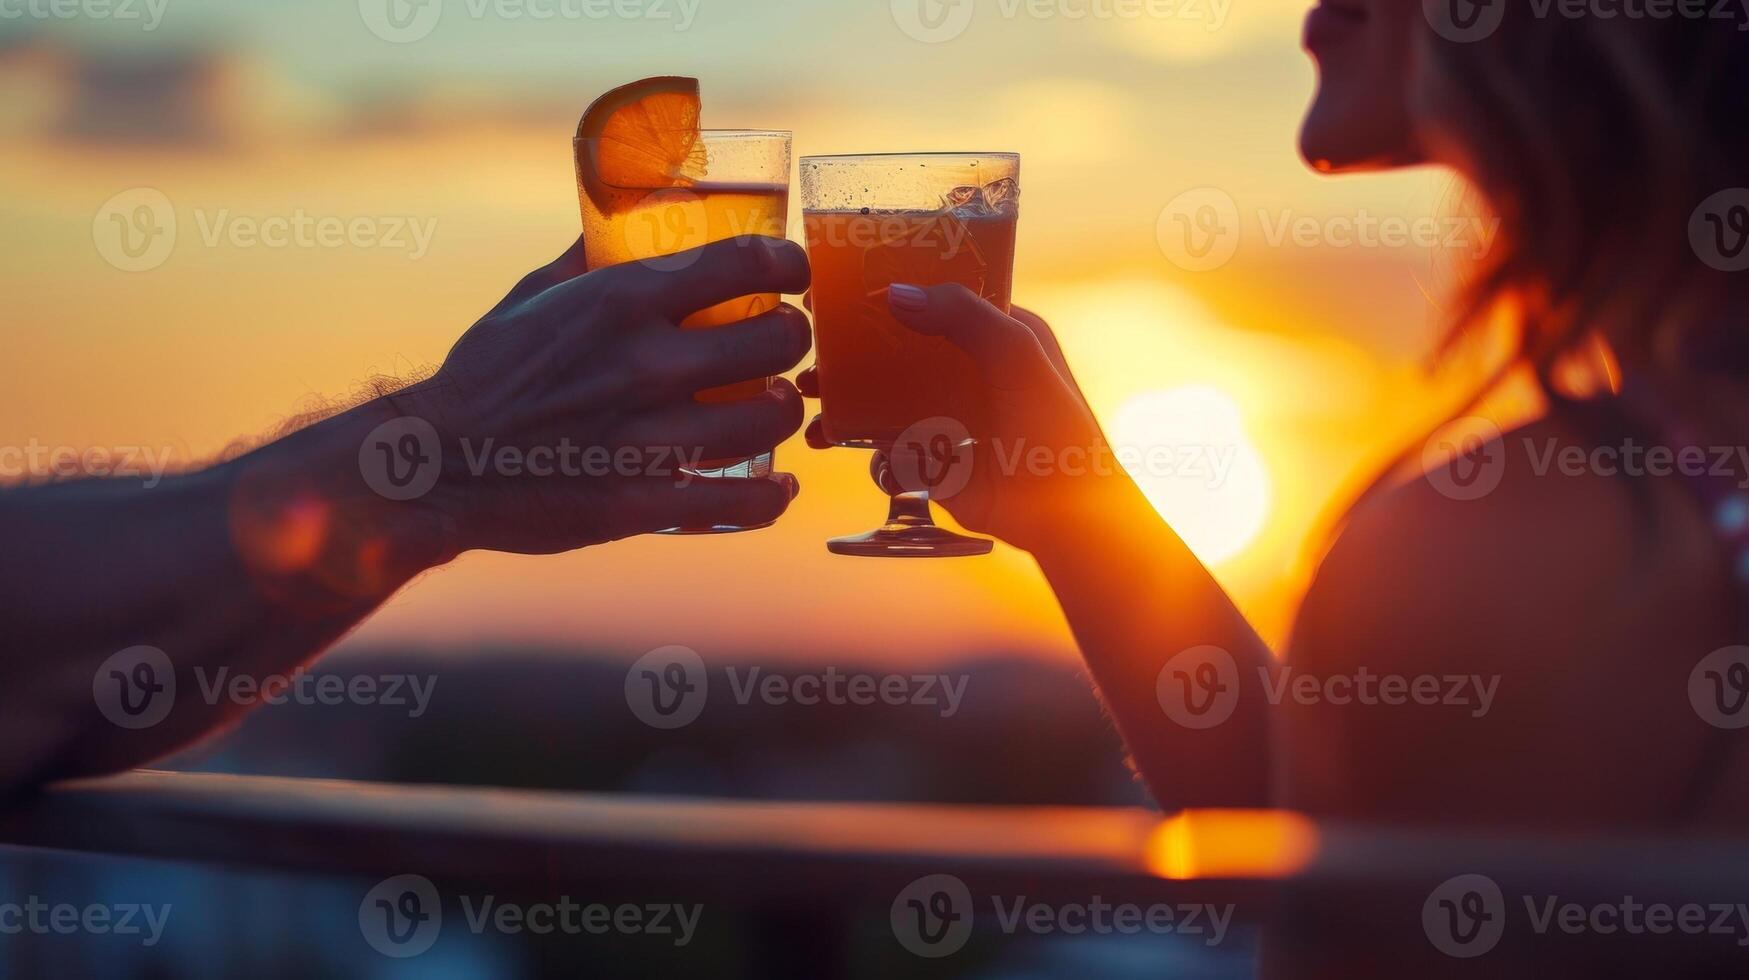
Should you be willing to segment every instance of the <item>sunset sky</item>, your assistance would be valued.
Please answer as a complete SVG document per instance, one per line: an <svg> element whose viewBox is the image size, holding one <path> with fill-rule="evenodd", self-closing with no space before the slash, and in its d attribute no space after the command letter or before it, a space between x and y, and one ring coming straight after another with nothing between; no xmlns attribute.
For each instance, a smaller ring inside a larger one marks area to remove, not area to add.
<svg viewBox="0 0 1749 980"><path fill-rule="evenodd" d="M1451 178L1435 171L1333 180L1308 173L1293 146L1314 73L1297 40L1306 0L1203 0L1175 18L1114 17L1123 3L961 0L970 10L929 0L618 0L425 0L440 7L403 7L417 36L384 39L383 0L313 4L138 0L136 11L157 24L101 18L0 20L0 249L10 315L2 328L10 381L0 392L0 445L164 446L197 461L377 374L404 375L439 361L455 338L522 275L562 251L580 230L569 142L578 114L600 91L643 75L686 74L701 78L706 126L793 129L796 153L1012 149L1023 157L1015 300L1051 321L1097 411L1118 443L1224 446L1239 463L1222 485L1158 478L1146 486L1272 641L1283 637L1329 508L1437 409L1421 367L1440 324L1443 257L1415 245L1338 244L1332 226L1437 214ZM873 526L885 507L857 450L809 451L797 440L777 451L804 489L787 518L769 531L707 538L648 538L551 558L472 555L413 584L346 642L464 650L499 642L630 654L677 642L711 654L916 663L990 652L1074 656L1064 621L1029 556L1000 547L991 558L901 562L831 557L822 541ZM238 244L225 224L300 213L313 217L406 219L431 234L424 247ZM106 201L141 187L163 193L178 220L170 254L148 271L118 270L97 245ZM1242 229L1232 260L1208 272L1176 264L1163 211L1184 191L1213 187L1235 204ZM1315 242L1286 232L1309 221Z"/></svg>

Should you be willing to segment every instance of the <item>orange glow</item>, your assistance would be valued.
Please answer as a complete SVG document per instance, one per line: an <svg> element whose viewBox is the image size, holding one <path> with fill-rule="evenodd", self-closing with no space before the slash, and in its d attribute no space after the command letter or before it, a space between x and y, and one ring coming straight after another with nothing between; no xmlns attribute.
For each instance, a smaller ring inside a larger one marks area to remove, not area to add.
<svg viewBox="0 0 1749 980"><path fill-rule="evenodd" d="M1146 392L1129 398L1109 424L1108 435L1126 458L1130 474L1153 505L1204 563L1215 567L1243 552L1261 532L1271 509L1271 483L1262 457L1244 430L1238 406L1229 395L1211 386L1196 385Z"/></svg>
<svg viewBox="0 0 1749 980"><path fill-rule="evenodd" d="M711 125L793 130L795 154L1012 149L1025 161L1013 301L1050 321L1095 412L1110 425L1138 395L1213 389L1234 409L1258 468L1215 489L1158 486L1159 500L1212 504L1176 512L1186 534L1266 640L1282 642L1317 555L1322 519L1455 397L1430 388L1419 366L1443 323L1416 249L1302 244L1269 235L1287 219L1435 214L1451 179L1424 171L1331 180L1309 174L1293 143L1314 75L1296 40L1306 0L1263 0L1232 9L1230 21L987 18L936 50L904 34L885 5L764 5L675 34L631 22L584 25L622 57L598 66L577 62L578 37L555 24L530 20L449 25L419 45L382 44L348 7L278 18L270 4L247 8L263 21L190 39L143 72L98 72L99 55L69 34L0 48L0 259L9 270L9 356L26 366L0 395L0 445L170 446L178 459L212 458L374 375L406 377L441 361L458 336L527 272L550 261L576 238L580 218L571 143L580 111L594 95L646 72L684 72L702 79ZM773 528L707 539L643 538L551 557L474 554L416 582L348 637L348 645L467 650L504 644L614 657L677 642L711 657L941 664L1004 655L1075 659L1074 641L1033 559L1004 545L988 558L900 563L828 556L826 538L866 530L885 510L861 450L808 451L798 438L778 448L776 465L799 476L803 493ZM1228 266L1190 273L1162 255L1156 223L1174 194L1218 186L1237 204L1244 238ZM108 199L140 187L161 192L175 213L174 246L157 268L127 272L105 254L93 224ZM237 546L269 569L310 568L342 534L314 506L243 523ZM378 222L376 244L264 246L236 232L296 216ZM1193 428L1167 440L1228 446L1239 440ZM1167 431L1151 422L1131 434L1148 443ZM802 239L799 208L790 208L789 238Z"/></svg>
<svg viewBox="0 0 1749 980"><path fill-rule="evenodd" d="M1151 873L1170 879L1229 878L1275 878L1295 874L1308 867L1318 852L1319 838L1314 824L1301 814L1276 810L1192 810L1179 813L1164 820L1151 835L1145 850L1145 865Z"/></svg>
<svg viewBox="0 0 1749 980"><path fill-rule="evenodd" d="M332 508L324 501L312 496L300 496L281 506L264 505L262 501L249 499L244 495L245 480L233 502L231 525L233 544L246 567L266 575L281 576L293 574L310 567L320 554L327 540Z"/></svg>

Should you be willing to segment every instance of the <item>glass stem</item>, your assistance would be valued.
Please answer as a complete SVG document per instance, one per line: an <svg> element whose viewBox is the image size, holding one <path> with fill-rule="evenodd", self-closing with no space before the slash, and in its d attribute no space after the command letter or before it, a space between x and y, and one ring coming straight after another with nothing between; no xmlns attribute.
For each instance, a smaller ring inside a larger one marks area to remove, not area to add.
<svg viewBox="0 0 1749 980"><path fill-rule="evenodd" d="M929 526L934 524L930 513L927 492L904 492L890 496L888 525Z"/></svg>

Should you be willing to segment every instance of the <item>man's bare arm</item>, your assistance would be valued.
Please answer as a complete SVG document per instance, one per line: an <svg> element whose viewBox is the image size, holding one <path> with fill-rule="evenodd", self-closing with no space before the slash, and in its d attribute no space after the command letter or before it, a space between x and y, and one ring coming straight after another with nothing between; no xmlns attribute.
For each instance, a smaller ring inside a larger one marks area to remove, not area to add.
<svg viewBox="0 0 1749 980"><path fill-rule="evenodd" d="M806 318L789 306L712 331L682 330L685 314L738 295L805 290L808 267L799 247L768 238L705 245L676 273L632 263L584 275L581 244L527 278L459 341L434 377L330 418L217 467L147 486L118 480L91 480L0 490L0 634L7 638L0 659L0 793L59 777L116 770L149 761L235 719L242 709L202 691L221 666L261 681L310 661L417 574L473 549L534 553L563 551L673 526L767 523L783 513L798 487L788 474L767 480L704 480L680 471L676 461L743 457L769 449L800 427L801 398L786 381L745 402L700 405L693 392L743 379L779 374L797 363L810 346ZM528 460L567 446L613 465L497 468L488 462L504 449ZM167 687L166 669L177 684L167 715L152 717L144 706L154 686Z"/></svg>

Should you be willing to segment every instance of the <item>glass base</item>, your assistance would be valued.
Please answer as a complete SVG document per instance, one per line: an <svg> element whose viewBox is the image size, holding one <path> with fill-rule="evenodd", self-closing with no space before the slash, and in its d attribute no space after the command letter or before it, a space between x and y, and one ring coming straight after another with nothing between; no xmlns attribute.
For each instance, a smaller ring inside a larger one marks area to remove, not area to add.
<svg viewBox="0 0 1749 980"><path fill-rule="evenodd" d="M888 520L882 527L864 534L830 539L827 543L828 552L846 556L899 558L910 557L967 557L989 554L993 548L993 541L961 535L935 525L929 515L927 498L924 494L902 493L892 497Z"/></svg>
<svg viewBox="0 0 1749 980"><path fill-rule="evenodd" d="M865 557L967 557L989 554L994 547L991 540L963 536L934 525L915 527L899 525L887 525L876 530L859 535L829 539L827 549L834 554Z"/></svg>

